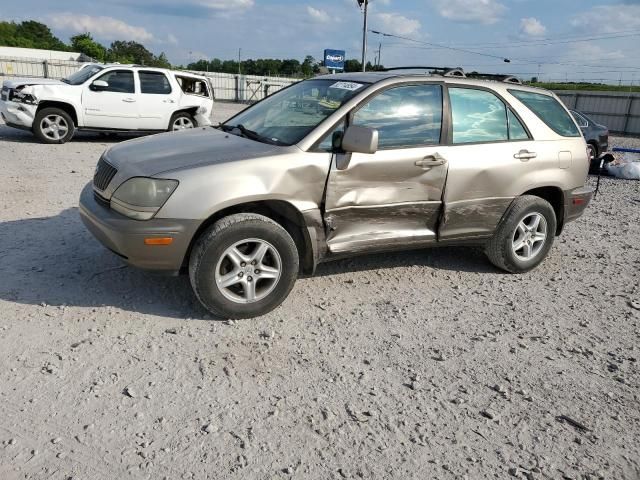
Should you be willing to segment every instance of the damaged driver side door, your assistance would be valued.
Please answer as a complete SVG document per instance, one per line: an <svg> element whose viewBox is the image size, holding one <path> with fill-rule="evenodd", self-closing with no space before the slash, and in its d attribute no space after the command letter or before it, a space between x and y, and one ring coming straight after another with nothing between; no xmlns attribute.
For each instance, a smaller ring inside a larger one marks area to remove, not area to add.
<svg viewBox="0 0 640 480"><path fill-rule="evenodd" d="M378 149L374 154L354 153L334 153L327 185L324 211L328 248L333 253L354 252L368 250L380 250L425 245L437 241L437 228L442 206L443 191L447 173L447 147L443 145L446 130L443 126L444 97L442 85L437 83L415 83L392 87L375 94L351 112L347 119L347 125L356 125L378 130Z"/></svg>

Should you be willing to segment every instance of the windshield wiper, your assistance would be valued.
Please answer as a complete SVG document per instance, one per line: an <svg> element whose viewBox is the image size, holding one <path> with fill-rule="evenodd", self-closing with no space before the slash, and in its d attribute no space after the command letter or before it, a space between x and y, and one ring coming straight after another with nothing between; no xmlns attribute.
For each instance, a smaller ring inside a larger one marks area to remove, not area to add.
<svg viewBox="0 0 640 480"><path fill-rule="evenodd" d="M244 125L240 124L236 125L232 125L220 124L219 126L222 130L226 132L230 132L236 129L245 137L252 140L270 144L282 146L286 146L287 144L277 139L264 136L252 130L247 129Z"/></svg>
<svg viewBox="0 0 640 480"><path fill-rule="evenodd" d="M68 79L64 78L63 79L62 77L61 82L68 84L70 84L70 81Z"/></svg>

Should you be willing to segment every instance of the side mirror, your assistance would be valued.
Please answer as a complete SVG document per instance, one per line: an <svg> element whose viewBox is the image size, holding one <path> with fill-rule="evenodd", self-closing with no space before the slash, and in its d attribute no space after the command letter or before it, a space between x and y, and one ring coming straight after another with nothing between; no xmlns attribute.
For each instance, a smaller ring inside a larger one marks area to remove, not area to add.
<svg viewBox="0 0 640 480"><path fill-rule="evenodd" d="M109 86L108 82L101 80L96 80L92 82L91 87L92 90L98 91L107 89Z"/></svg>
<svg viewBox="0 0 640 480"><path fill-rule="evenodd" d="M378 138L379 140L378 130L356 125L350 125L344 133L341 144L342 149L346 152L370 154L376 153L378 149Z"/></svg>

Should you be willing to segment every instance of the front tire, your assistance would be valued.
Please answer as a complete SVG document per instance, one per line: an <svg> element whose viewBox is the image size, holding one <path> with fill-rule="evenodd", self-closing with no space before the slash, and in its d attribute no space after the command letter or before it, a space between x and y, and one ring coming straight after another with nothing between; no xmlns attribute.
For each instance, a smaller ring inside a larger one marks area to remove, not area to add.
<svg viewBox="0 0 640 480"><path fill-rule="evenodd" d="M67 112L58 108L45 108L37 112L33 124L33 134L42 142L48 144L62 144L68 142L73 136L75 132L75 126L71 117Z"/></svg>
<svg viewBox="0 0 640 480"><path fill-rule="evenodd" d="M515 199L486 247L486 253L490 261L497 267L511 273L522 273L532 270L542 262L552 247L556 231L557 221L554 209L547 201L539 197L530 195L525 195Z"/></svg>
<svg viewBox="0 0 640 480"><path fill-rule="evenodd" d="M231 215L220 220L207 230L197 239L189 260L189 274L192 287L198 299L204 307L217 317L232 319L249 318L266 314L280 305L289 294L297 278L299 269L299 256L294 240L282 226L265 216L247 213Z"/></svg>

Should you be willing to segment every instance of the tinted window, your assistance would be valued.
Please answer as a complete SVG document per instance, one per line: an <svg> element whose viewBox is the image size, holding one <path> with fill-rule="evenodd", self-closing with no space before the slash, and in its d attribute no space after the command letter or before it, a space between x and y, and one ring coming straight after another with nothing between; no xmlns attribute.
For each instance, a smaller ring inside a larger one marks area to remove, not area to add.
<svg viewBox="0 0 640 480"><path fill-rule="evenodd" d="M530 138L526 130L523 125L513 112L509 108L508 112L509 130L509 140L525 140Z"/></svg>
<svg viewBox="0 0 640 480"><path fill-rule="evenodd" d="M518 90L509 90L511 94L519 100L538 116L543 122L553 130L560 135L568 137L577 137L581 135L575 123L564 108L554 97L544 94L537 93Z"/></svg>
<svg viewBox="0 0 640 480"><path fill-rule="evenodd" d="M570 112L580 127L587 127L588 125L586 118L577 112L573 111L570 111Z"/></svg>
<svg viewBox="0 0 640 480"><path fill-rule="evenodd" d="M63 79L62 81L69 84L74 85L79 85L83 83L91 77L103 69L103 67L96 65L87 65L74 73Z"/></svg>
<svg viewBox="0 0 640 480"><path fill-rule="evenodd" d="M108 82L108 87L102 90L106 91L124 93L135 93L134 80L133 72L128 70L117 70L115 71L111 71L101 76L97 80Z"/></svg>
<svg viewBox="0 0 640 480"><path fill-rule="evenodd" d="M353 124L377 129L379 133L379 148L403 147L435 144L439 144L442 119L442 90L440 85L413 85L393 88L389 89L378 95L356 112L353 120Z"/></svg>
<svg viewBox="0 0 640 480"><path fill-rule="evenodd" d="M169 82L166 76L160 72L139 72L141 93L150 94L169 94L172 90Z"/></svg>
<svg viewBox="0 0 640 480"><path fill-rule="evenodd" d="M453 144L460 144L478 142L491 142L508 140L507 114L505 105L498 97L487 91L454 87L449 89L452 113L453 131Z"/></svg>

